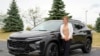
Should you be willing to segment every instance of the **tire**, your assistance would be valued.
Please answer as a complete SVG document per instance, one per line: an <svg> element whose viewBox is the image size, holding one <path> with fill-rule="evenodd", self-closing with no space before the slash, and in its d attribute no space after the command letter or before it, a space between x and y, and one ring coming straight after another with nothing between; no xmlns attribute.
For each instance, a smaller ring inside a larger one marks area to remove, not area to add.
<svg viewBox="0 0 100 56"><path fill-rule="evenodd" d="M59 56L59 54L58 45L55 43L50 43L47 47L46 49L45 56Z"/></svg>
<svg viewBox="0 0 100 56"><path fill-rule="evenodd" d="M92 45L90 44L92 44L91 39L88 38L82 48L82 52L85 53L90 53Z"/></svg>

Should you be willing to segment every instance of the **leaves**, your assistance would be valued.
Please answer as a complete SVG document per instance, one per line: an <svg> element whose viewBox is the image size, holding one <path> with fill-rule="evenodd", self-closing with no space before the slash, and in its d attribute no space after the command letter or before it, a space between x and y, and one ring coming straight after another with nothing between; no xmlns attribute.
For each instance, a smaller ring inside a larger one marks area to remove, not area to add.
<svg viewBox="0 0 100 56"><path fill-rule="evenodd" d="M23 23L22 19L21 19L19 14L17 13L19 12L17 7L16 2L17 1L13 0L9 10L8 9L8 14L7 12L8 16L4 21L5 24L3 30L4 28L5 32L11 32L22 31L24 26L23 27Z"/></svg>
<svg viewBox="0 0 100 56"><path fill-rule="evenodd" d="M68 16L69 14L70 13L66 13L64 9L65 7L64 2L61 0L53 0L52 8L50 12L49 10L49 18L45 18L45 20L57 20L62 19L63 16ZM72 18L72 16L69 16L69 18Z"/></svg>
<svg viewBox="0 0 100 56"><path fill-rule="evenodd" d="M97 19L95 27L96 27L96 31L99 32L100 32L100 15Z"/></svg>

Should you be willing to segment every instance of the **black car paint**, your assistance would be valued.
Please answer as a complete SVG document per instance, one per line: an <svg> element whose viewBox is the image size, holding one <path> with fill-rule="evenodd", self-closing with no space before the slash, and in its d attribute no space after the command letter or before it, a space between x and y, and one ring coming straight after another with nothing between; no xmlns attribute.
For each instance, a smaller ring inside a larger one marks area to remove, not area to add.
<svg viewBox="0 0 100 56"><path fill-rule="evenodd" d="M61 50L63 49L62 46L62 41L60 33L59 29L60 31L60 28L56 29L58 30L52 31L23 31L15 33L12 34L9 39L8 39L8 44L7 44L9 52L14 55L19 54L29 54L29 52L36 51L34 49L32 50L29 49L33 49L29 47L30 48L26 48L26 49L30 50L26 53L21 53L13 52L10 50L15 50L16 52L16 49L18 49L19 52L20 50L20 48L13 48L15 47L8 46L12 43L9 43L9 41L17 41L15 42L20 41L24 41L29 43L27 44L32 43L34 44L34 42L40 41L39 46L40 46L38 50L41 51L39 53L40 55L44 55L47 47L49 44L49 43L54 42L58 44L60 52L64 52ZM70 20L71 24L72 23L74 30L73 37L71 45L72 47L69 49L76 49L76 47L80 48L81 45L82 46L85 42L85 41L87 38L88 37L92 39L92 34L90 30L85 26L81 29L77 29L79 30L75 29L74 23L75 24L76 23L80 23L80 21L74 20ZM57 21L61 22L61 20L50 20L53 21ZM30 40L27 38L35 38L31 40ZM75 45L77 44L80 45L80 46ZM25 50L22 52L26 51L28 50Z"/></svg>

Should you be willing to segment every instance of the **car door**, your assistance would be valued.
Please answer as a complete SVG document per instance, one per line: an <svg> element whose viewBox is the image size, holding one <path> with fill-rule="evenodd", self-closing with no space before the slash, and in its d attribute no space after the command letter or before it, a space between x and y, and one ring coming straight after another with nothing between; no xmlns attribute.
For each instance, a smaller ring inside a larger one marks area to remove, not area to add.
<svg viewBox="0 0 100 56"><path fill-rule="evenodd" d="M79 23L75 23L73 24L74 28L74 32L73 35L72 44L81 44L84 39L84 33L83 28L84 28L81 23L77 22Z"/></svg>

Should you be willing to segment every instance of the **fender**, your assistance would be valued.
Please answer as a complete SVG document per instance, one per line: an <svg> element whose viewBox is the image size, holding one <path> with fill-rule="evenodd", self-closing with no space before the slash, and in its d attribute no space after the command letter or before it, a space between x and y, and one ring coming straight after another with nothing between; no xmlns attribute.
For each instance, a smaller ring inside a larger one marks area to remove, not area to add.
<svg viewBox="0 0 100 56"><path fill-rule="evenodd" d="M57 43L59 46L59 41L55 35L51 35L42 41L44 41L44 43L45 43L43 48L42 49L42 53L40 53L44 56L44 55L46 51L46 49L49 44L53 42Z"/></svg>

